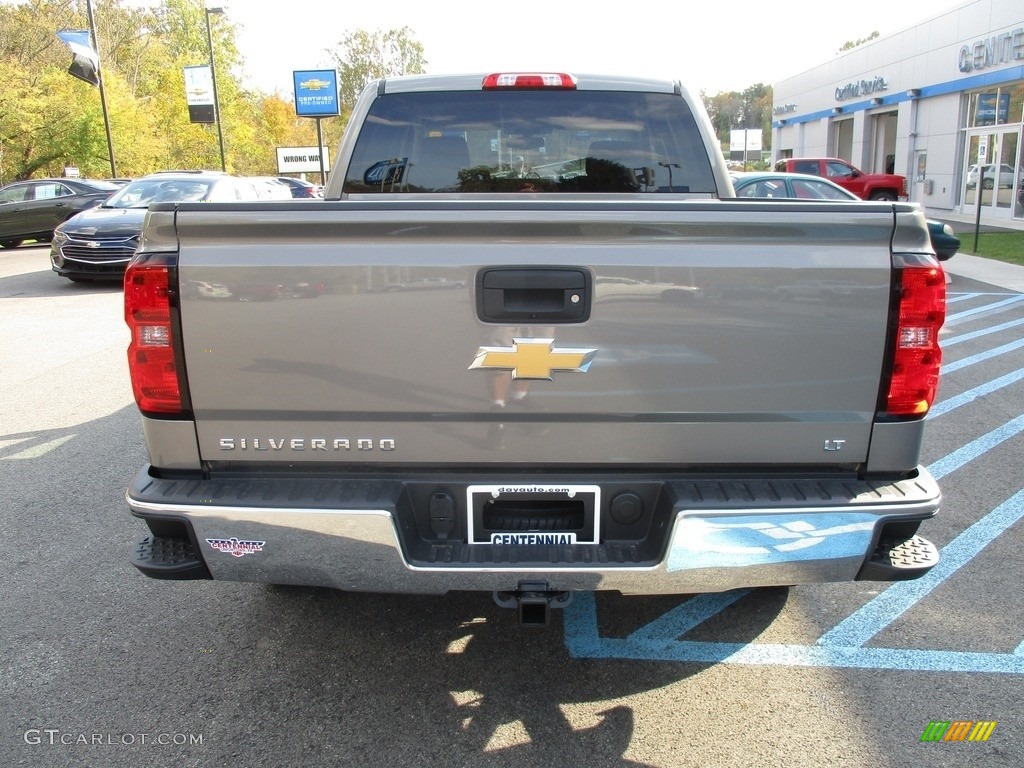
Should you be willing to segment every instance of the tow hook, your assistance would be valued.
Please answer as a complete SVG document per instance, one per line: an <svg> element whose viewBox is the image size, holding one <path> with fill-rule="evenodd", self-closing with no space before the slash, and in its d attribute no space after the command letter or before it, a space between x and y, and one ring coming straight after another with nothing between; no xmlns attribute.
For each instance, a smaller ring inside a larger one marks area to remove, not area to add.
<svg viewBox="0 0 1024 768"><path fill-rule="evenodd" d="M566 608L572 601L574 594L570 591L552 590L547 581L535 582L520 581L516 590L509 591L494 591L493 596L495 602L499 607L516 609L520 626L544 627L548 625L550 610L554 608Z"/></svg>

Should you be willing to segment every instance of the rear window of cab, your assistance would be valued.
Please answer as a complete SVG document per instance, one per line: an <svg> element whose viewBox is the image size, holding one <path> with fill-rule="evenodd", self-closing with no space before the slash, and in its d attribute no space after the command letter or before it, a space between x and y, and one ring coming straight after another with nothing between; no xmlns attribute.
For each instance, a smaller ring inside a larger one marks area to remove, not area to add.
<svg viewBox="0 0 1024 768"><path fill-rule="evenodd" d="M716 190L707 150L701 142L701 132L684 99L674 94L607 91L521 91L462 91L385 94L375 99L357 139L342 191L347 194L551 192L630 193L685 193L714 194Z"/></svg>

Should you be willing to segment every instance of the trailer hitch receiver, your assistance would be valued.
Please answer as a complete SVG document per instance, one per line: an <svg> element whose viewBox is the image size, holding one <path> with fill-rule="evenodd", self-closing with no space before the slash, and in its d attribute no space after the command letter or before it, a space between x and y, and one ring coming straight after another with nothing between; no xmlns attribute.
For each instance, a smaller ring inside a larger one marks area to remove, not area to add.
<svg viewBox="0 0 1024 768"><path fill-rule="evenodd" d="M566 608L572 601L573 595L572 591L554 590L546 581L536 582L521 581L515 590L507 591L495 591L492 596L499 607L516 609L520 625L525 626L540 627L548 625L551 608Z"/></svg>

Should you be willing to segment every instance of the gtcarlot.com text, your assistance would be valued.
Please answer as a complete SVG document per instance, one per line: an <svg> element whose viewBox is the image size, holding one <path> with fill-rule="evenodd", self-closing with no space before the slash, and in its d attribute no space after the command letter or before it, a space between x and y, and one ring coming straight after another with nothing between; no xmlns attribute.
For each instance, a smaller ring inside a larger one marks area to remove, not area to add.
<svg viewBox="0 0 1024 768"><path fill-rule="evenodd" d="M184 733L113 733L73 732L52 728L33 728L25 731L23 737L25 743L29 745L39 745L54 746L58 745L73 746L123 746L146 745L169 746L202 746L204 741L204 734Z"/></svg>

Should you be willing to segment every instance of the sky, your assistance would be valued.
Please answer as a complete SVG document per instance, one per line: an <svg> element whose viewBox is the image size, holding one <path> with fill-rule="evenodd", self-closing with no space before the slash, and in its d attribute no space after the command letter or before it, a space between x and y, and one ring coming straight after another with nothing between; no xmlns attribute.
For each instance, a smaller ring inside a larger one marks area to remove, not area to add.
<svg viewBox="0 0 1024 768"><path fill-rule="evenodd" d="M324 49L335 49L346 32L410 28L412 37L423 45L429 74L509 70L562 71L678 79L694 92L740 91L757 83L770 84L808 70L834 56L845 42L865 38L876 30L883 36L905 29L965 2L961 0L860 0L843 4L830 0L732 0L719 4L699 1L651 2L647 0L527 2L467 2L463 0L286 0L207 0L207 6L220 6L239 29L237 41L245 61L246 85L289 98L293 95L292 71L334 67Z"/></svg>

